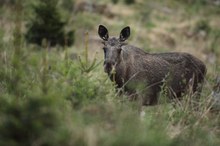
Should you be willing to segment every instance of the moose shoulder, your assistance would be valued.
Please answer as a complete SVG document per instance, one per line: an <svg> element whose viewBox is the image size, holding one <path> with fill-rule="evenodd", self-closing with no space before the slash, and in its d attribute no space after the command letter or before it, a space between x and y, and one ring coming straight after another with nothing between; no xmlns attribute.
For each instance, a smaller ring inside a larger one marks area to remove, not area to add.
<svg viewBox="0 0 220 146"><path fill-rule="evenodd" d="M158 103L158 95L161 90L161 85L166 84L170 99L171 98L177 98L182 96L187 90L188 84L192 85L193 92L200 91L202 83L203 83L206 72L206 66L200 60L193 56L187 53L174 52L170 53L153 53L155 54L148 53L139 48L129 45L125 41L130 37L130 28L128 26L121 30L119 38L113 37L109 37L108 31L106 27L101 24L98 29L98 33L100 37L103 41L104 46L103 49L105 58L104 59L104 70L109 76L111 80L114 80L117 85L117 88L123 88L130 98L135 98L140 97L143 105L152 105ZM112 70L115 69L115 73L113 76Z"/></svg>

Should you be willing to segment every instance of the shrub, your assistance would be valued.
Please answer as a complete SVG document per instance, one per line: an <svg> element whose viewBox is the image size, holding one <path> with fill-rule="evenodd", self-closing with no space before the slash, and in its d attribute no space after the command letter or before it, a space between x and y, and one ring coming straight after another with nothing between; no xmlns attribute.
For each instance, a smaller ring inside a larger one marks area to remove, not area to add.
<svg viewBox="0 0 220 146"><path fill-rule="evenodd" d="M203 31L207 33L207 34L211 31L211 27L207 21L208 20L201 20L197 22L195 28L195 32Z"/></svg>
<svg viewBox="0 0 220 146"><path fill-rule="evenodd" d="M49 98L45 96L37 97L30 97L25 100L16 100L17 96L8 96L1 99L1 103L0 114L1 118L0 125L0 132L1 130L0 136L1 142L0 140L0 145L23 146L29 146L34 144L41 145L46 145L50 146L59 145L58 142L63 141L62 134L55 135L59 131L60 133L60 121L56 107L55 108L56 103L53 98ZM10 102L8 98L12 99Z"/></svg>
<svg viewBox="0 0 220 146"><path fill-rule="evenodd" d="M69 46L73 44L74 40L74 31L72 30L68 32L64 32L64 28L67 24L67 22L62 20L61 16L58 10L57 5L58 0L40 0L38 4L37 5L33 5L33 8L35 15L34 19L30 20L28 24L28 29L26 35L26 40L30 43L41 45L43 39L45 39L49 42L51 46L54 46L58 44L62 46L67 45Z"/></svg>
<svg viewBox="0 0 220 146"><path fill-rule="evenodd" d="M135 0L124 0L125 3L129 5L132 4L136 3L135 2Z"/></svg>
<svg viewBox="0 0 220 146"><path fill-rule="evenodd" d="M113 4L117 4L119 0L111 0Z"/></svg>

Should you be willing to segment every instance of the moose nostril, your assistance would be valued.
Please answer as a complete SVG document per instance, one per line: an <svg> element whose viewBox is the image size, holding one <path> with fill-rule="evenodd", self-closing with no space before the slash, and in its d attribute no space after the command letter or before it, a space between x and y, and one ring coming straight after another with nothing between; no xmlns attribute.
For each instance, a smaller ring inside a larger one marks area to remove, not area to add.
<svg viewBox="0 0 220 146"><path fill-rule="evenodd" d="M114 67L115 63L114 61L107 60L103 62L105 63L103 64L108 65L113 65Z"/></svg>
<svg viewBox="0 0 220 146"><path fill-rule="evenodd" d="M109 61L104 61L104 65L110 65L112 63Z"/></svg>

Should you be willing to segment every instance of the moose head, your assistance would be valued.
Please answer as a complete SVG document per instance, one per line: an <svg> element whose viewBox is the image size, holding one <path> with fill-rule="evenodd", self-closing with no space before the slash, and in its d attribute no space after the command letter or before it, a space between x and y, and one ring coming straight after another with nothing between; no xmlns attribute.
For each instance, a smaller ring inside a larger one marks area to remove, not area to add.
<svg viewBox="0 0 220 146"><path fill-rule="evenodd" d="M100 37L103 41L104 47L103 45L104 57L104 71L109 74L110 74L111 70L112 72L113 66L117 65L120 61L120 56L123 44L124 46L125 44L125 40L126 40L129 38L130 34L130 27L128 26L122 29L120 33L119 38L113 37L109 38L109 34L107 28L104 26L99 24L98 33Z"/></svg>
<svg viewBox="0 0 220 146"><path fill-rule="evenodd" d="M109 37L108 31L106 27L102 25L99 25L98 32L99 36L103 41L104 47L103 47L105 59L104 60L104 70L109 76L111 80L115 82L118 88L122 88L131 99L135 99L137 98L141 99L143 105L152 105L158 103L158 96L165 79L166 80L167 92L169 94L169 98L172 99L176 97L180 98L187 91L188 85L193 78L193 92L200 91L201 87L203 87L198 84L202 84L204 80L204 76L206 73L206 67L204 63L197 58L192 55L187 53L177 52L155 53L148 53L141 49L132 45L126 44L125 41L129 38L130 34L130 27L126 27L121 30L119 37ZM115 73L113 75L113 68ZM138 88L141 87L141 90Z"/></svg>

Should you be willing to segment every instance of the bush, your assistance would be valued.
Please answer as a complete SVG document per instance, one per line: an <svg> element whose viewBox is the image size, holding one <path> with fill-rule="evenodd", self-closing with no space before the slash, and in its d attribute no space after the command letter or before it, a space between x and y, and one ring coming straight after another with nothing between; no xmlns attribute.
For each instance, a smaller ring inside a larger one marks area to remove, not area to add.
<svg viewBox="0 0 220 146"><path fill-rule="evenodd" d="M28 29L26 35L26 40L30 43L32 43L40 45L42 44L42 40L45 39L49 42L51 46L54 46L58 44L62 46L67 45L69 46L73 44L74 40L74 31L72 30L68 32L64 32L64 28L67 24L67 22L62 20L62 19L57 7L57 0L40 0L38 4L33 6L34 14L35 12L35 17L31 20L29 21L28 25Z"/></svg>
<svg viewBox="0 0 220 146"><path fill-rule="evenodd" d="M64 0L62 1L61 2L61 6L69 12L71 13L72 10L73 12L74 6L74 0Z"/></svg>
<svg viewBox="0 0 220 146"><path fill-rule="evenodd" d="M132 4L136 3L135 2L135 0L124 0L125 3L129 5Z"/></svg>
<svg viewBox="0 0 220 146"><path fill-rule="evenodd" d="M50 146L59 145L60 141L63 141L62 134L56 134L57 131L61 132L59 128L60 128L60 124L61 120L59 118L57 110L55 107L55 100L52 99L45 96L37 97L30 97L25 100L16 100L16 96L8 96L1 99L1 103L0 114L1 118L0 125L0 132L1 130L0 136L1 142L0 140L0 145L21 146L29 146L38 143L37 145L46 145ZM8 100L11 99L11 101Z"/></svg>
<svg viewBox="0 0 220 146"><path fill-rule="evenodd" d="M211 28L208 22L208 20L201 20L197 22L195 28L195 32L203 31L207 33L208 34L211 30Z"/></svg>
<svg viewBox="0 0 220 146"><path fill-rule="evenodd" d="M117 4L119 0L111 0L113 4Z"/></svg>

